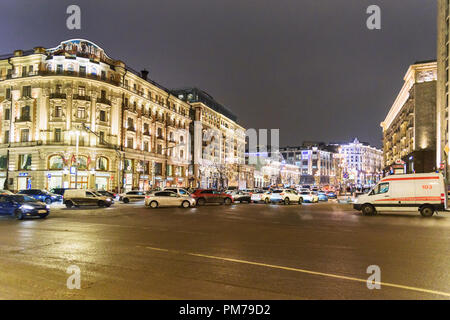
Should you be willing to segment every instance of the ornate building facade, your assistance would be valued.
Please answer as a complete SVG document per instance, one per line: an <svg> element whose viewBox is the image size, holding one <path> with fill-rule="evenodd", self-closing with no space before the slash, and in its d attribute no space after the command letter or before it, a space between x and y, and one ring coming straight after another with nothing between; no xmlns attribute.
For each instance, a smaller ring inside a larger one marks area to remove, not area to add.
<svg viewBox="0 0 450 320"><path fill-rule="evenodd" d="M429 61L425 62L419 62L409 67L404 79L404 84L400 92L385 119L381 124L383 132L384 166L384 170L386 173L391 171L392 166L396 163L404 163L406 173L426 173L436 170L436 97L437 65L436 61Z"/></svg>
<svg viewBox="0 0 450 320"><path fill-rule="evenodd" d="M49 49L37 47L29 51L16 50L13 54L0 57L0 188L6 187L12 190L31 188L50 189L60 187L71 187L113 190L147 189L159 186L188 186L190 157L189 129L191 125L191 105L173 95L166 89L148 78L148 71L137 72L128 67L121 61L109 58L101 48L89 41L76 39L63 42L57 48Z"/></svg>
<svg viewBox="0 0 450 320"><path fill-rule="evenodd" d="M220 188L233 187L243 189L254 187L254 168L245 164L245 129L241 126L237 124L237 117L224 106L220 104L211 96L207 93L197 88L172 89L173 94L190 105L192 109L192 117L194 124L191 131L193 154L193 180L191 184L193 187L208 188Z"/></svg>

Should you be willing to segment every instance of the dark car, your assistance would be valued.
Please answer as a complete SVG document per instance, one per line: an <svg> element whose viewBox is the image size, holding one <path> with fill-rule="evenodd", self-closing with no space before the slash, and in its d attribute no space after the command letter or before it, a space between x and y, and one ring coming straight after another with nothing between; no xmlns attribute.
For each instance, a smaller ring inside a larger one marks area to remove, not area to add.
<svg viewBox="0 0 450 320"><path fill-rule="evenodd" d="M328 201L328 197L326 193L322 191L320 191L317 193L319 201L326 201L324 202Z"/></svg>
<svg viewBox="0 0 450 320"><path fill-rule="evenodd" d="M16 194L25 195L26 195L35 199L39 201L45 202L46 204L50 204L54 202L58 202L63 200L63 196L58 194L51 193L47 191L38 189L31 189L27 190L21 190Z"/></svg>
<svg viewBox="0 0 450 320"><path fill-rule="evenodd" d="M48 207L46 204L26 195L0 195L0 213L3 214L14 215L16 219L21 220L27 217L35 217L46 218L50 212Z"/></svg>
<svg viewBox="0 0 450 320"><path fill-rule="evenodd" d="M99 190L95 192L97 192L97 193L102 195L103 196L111 198L113 201L116 197L116 194L115 193L104 190Z"/></svg>
<svg viewBox="0 0 450 320"><path fill-rule="evenodd" d="M204 205L207 203L214 203L225 204L230 205L233 201L231 195L216 190L208 189L198 189L193 193L192 192L191 196L196 199L196 202L198 206Z"/></svg>

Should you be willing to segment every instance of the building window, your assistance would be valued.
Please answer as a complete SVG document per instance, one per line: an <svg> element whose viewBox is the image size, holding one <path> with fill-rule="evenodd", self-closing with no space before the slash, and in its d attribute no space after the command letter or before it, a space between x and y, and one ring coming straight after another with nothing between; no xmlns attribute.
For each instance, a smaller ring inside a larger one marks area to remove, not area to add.
<svg viewBox="0 0 450 320"><path fill-rule="evenodd" d="M127 137L127 147L130 148L134 148L134 142L133 138L129 137L128 139Z"/></svg>
<svg viewBox="0 0 450 320"><path fill-rule="evenodd" d="M7 157L5 156L0 156L0 170L6 170L7 168ZM0 188L3 188L3 186L0 186Z"/></svg>
<svg viewBox="0 0 450 320"><path fill-rule="evenodd" d="M103 145L104 143L105 145L105 133L104 131L100 131L99 134L99 143Z"/></svg>
<svg viewBox="0 0 450 320"><path fill-rule="evenodd" d="M103 171L107 171L108 169L108 159L104 157L99 157L97 161L97 170Z"/></svg>
<svg viewBox="0 0 450 320"><path fill-rule="evenodd" d="M79 86L78 89L78 95L83 97L86 96L86 91L85 87L81 86Z"/></svg>
<svg viewBox="0 0 450 320"><path fill-rule="evenodd" d="M155 175L160 176L162 175L162 163L157 163L156 161L155 166Z"/></svg>
<svg viewBox="0 0 450 320"><path fill-rule="evenodd" d="M102 110L100 112L100 121L105 122L106 122L106 111Z"/></svg>
<svg viewBox="0 0 450 320"><path fill-rule="evenodd" d="M54 132L54 141L57 142L61 142L62 138L61 133L61 128L56 128Z"/></svg>
<svg viewBox="0 0 450 320"><path fill-rule="evenodd" d="M6 88L6 99L11 99L11 89L10 88Z"/></svg>
<svg viewBox="0 0 450 320"><path fill-rule="evenodd" d="M128 118L127 121L127 126L129 130L134 130L134 122L132 118Z"/></svg>
<svg viewBox="0 0 450 320"><path fill-rule="evenodd" d="M24 106L23 108L22 106L21 113L21 117L20 119L24 121L30 121L30 106Z"/></svg>
<svg viewBox="0 0 450 320"><path fill-rule="evenodd" d="M9 143L10 139L9 141L10 135L10 131L8 130L5 131L4 139L4 143Z"/></svg>
<svg viewBox="0 0 450 320"><path fill-rule="evenodd" d="M145 134L149 134L149 124L148 123L144 123L144 131L143 129L144 133Z"/></svg>
<svg viewBox="0 0 450 320"><path fill-rule="evenodd" d="M55 106L55 110L54 115L55 118L59 118L62 117L62 106Z"/></svg>
<svg viewBox="0 0 450 320"><path fill-rule="evenodd" d="M10 110L8 107L6 110L5 108L4 120L10 120Z"/></svg>
<svg viewBox="0 0 450 320"><path fill-rule="evenodd" d="M27 98L31 97L31 86L24 86L22 92L22 96Z"/></svg>
<svg viewBox="0 0 450 320"><path fill-rule="evenodd" d="M80 66L79 70L80 76L86 76L86 67L84 66Z"/></svg>
<svg viewBox="0 0 450 320"><path fill-rule="evenodd" d="M32 155L30 154L21 154L23 155L19 155L19 170L30 170L31 168L32 159Z"/></svg>
<svg viewBox="0 0 450 320"><path fill-rule="evenodd" d="M157 131L157 136L158 138L162 138L162 128L158 128Z"/></svg>
<svg viewBox="0 0 450 320"><path fill-rule="evenodd" d="M163 145L159 144L157 146L157 152L158 154L162 154L162 146Z"/></svg>
<svg viewBox="0 0 450 320"><path fill-rule="evenodd" d="M77 112L77 118L81 119L85 119L86 113L85 108L83 107L78 107Z"/></svg>
<svg viewBox="0 0 450 320"><path fill-rule="evenodd" d="M20 141L23 142L28 142L29 140L29 129L22 129L21 132Z"/></svg>
<svg viewBox="0 0 450 320"><path fill-rule="evenodd" d="M184 156L184 151L182 150L180 150L180 158L182 158L183 160Z"/></svg>
<svg viewBox="0 0 450 320"><path fill-rule="evenodd" d="M49 159L49 170L59 170L63 169L64 165L64 162L61 156L60 156L54 155L56 156L51 156Z"/></svg>
<svg viewBox="0 0 450 320"><path fill-rule="evenodd" d="M57 70L55 71L59 74L62 74L63 72L63 65L62 64L58 64L57 66Z"/></svg>
<svg viewBox="0 0 450 320"><path fill-rule="evenodd" d="M143 150L146 151L150 151L149 148L149 143L146 141L145 140Z"/></svg>

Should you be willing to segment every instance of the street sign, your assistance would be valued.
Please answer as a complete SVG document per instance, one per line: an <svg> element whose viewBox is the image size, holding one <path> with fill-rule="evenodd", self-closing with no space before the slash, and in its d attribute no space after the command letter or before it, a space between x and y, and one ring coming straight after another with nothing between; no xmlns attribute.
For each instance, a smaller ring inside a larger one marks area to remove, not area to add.
<svg viewBox="0 0 450 320"><path fill-rule="evenodd" d="M78 169L74 166L71 166L70 170L70 174L76 174L77 170Z"/></svg>
<svg viewBox="0 0 450 320"><path fill-rule="evenodd" d="M346 171L343 175L344 178L347 179L349 178L349 175Z"/></svg>

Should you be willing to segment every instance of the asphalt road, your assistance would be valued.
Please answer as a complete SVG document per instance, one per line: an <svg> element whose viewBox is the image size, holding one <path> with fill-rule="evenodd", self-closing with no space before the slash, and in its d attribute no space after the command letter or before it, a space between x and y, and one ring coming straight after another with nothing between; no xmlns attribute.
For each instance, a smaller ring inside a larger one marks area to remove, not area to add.
<svg viewBox="0 0 450 320"><path fill-rule="evenodd" d="M50 216L44 220L37 219L20 221L7 217L0 217L0 298L5 299L285 299L450 299L450 213L443 213L426 220L417 213L405 214L383 214L372 217L362 216L348 205L333 203L294 205L237 204L229 206L212 205L191 209L171 208L147 209L140 203L118 204L106 209L77 209L53 208ZM379 266L381 273L381 289L368 290L366 281L369 276L366 269L371 265ZM66 283L69 276L67 268L74 265L81 271L81 289L68 290Z"/></svg>

